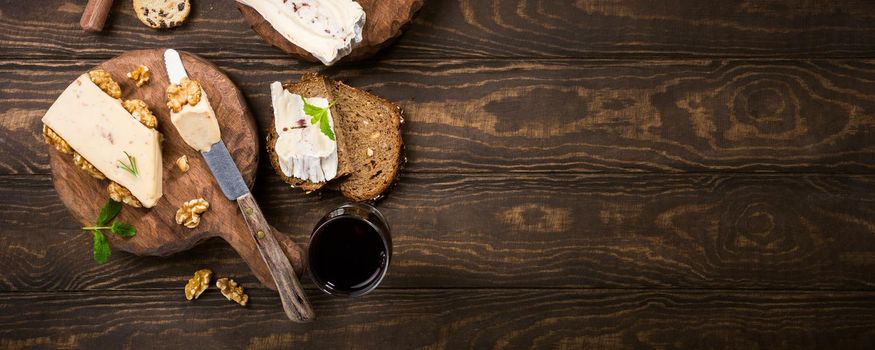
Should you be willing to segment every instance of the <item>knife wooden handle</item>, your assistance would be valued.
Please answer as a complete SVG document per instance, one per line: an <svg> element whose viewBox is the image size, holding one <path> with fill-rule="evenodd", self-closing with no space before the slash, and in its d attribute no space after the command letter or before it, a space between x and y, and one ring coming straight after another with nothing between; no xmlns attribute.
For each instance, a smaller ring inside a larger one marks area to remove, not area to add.
<svg viewBox="0 0 875 350"><path fill-rule="evenodd" d="M276 284L285 312L290 319L297 322L308 322L315 319L315 314L293 269L288 259L284 253L251 193L247 194L237 199L238 205L242 212L249 229L256 241L256 245L264 260Z"/></svg>
<svg viewBox="0 0 875 350"><path fill-rule="evenodd" d="M83 30L91 32L99 32L102 30L111 8L113 0L88 0L87 4L80 20L80 25Z"/></svg>

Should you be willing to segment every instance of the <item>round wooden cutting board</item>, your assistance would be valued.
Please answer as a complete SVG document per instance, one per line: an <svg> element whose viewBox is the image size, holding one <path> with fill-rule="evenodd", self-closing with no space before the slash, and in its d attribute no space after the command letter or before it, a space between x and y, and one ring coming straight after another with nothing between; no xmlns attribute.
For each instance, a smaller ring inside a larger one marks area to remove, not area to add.
<svg viewBox="0 0 875 350"><path fill-rule="evenodd" d="M406 26L412 21L416 14L423 5L425 0L357 0L365 12L366 17L362 35L362 42L355 47L350 54L342 58L339 62L347 62L363 59L371 56L389 44L401 35ZM257 11L243 4L237 3L238 8L257 34L270 44L300 59L311 62L320 62L308 52L296 46L287 40L268 23Z"/></svg>
<svg viewBox="0 0 875 350"><path fill-rule="evenodd" d="M186 145L170 120L169 110L166 106L165 90L169 83L163 60L164 48L126 52L97 66L109 72L122 88L122 99L140 99L145 101L158 119L158 130L165 136L162 145L163 167L163 196L152 209L125 206L119 216L120 220L133 224L138 231L135 237L124 239L111 234L107 235L114 250L123 250L134 254L164 256L183 251L211 237L222 237L239 253L262 283L269 288L276 288L272 278L256 246L236 203L225 198L199 152ZM240 92L229 78L212 64L194 55L181 52L182 59L189 76L199 82L209 98L220 125L223 139L249 187L253 184L258 161L258 135L255 123ZM86 174L74 165L69 155L62 154L50 146L49 151L54 185L61 199L76 219L84 225L92 225L101 207L108 199L107 180L98 180ZM198 228L190 229L175 223L175 213L185 201L201 197L211 203ZM296 270L302 272L302 252L285 234L277 233L277 237ZM150 68L150 81L139 88L125 75L141 63ZM176 159L183 155L188 157L190 170L184 174L175 165Z"/></svg>

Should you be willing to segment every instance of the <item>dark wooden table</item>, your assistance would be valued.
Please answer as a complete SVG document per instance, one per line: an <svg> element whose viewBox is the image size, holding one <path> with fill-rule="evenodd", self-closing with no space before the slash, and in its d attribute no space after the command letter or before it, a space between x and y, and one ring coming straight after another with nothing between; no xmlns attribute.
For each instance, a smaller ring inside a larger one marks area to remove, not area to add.
<svg viewBox="0 0 875 350"><path fill-rule="evenodd" d="M875 60L875 3L868 1L698 1L694 0L574 1L434 0L427 4L406 34L374 60L324 69L329 75L398 102L407 113L404 134L410 161L393 193L378 205L394 227L395 259L385 282L374 294L351 300L324 296L305 280L320 319L306 326L286 321L276 294L261 287L226 243L211 240L189 252L159 259L116 252L105 266L92 262L89 234L80 231L53 191L39 119L67 84L90 67L130 49L173 47L202 55L222 68L242 89L263 133L271 123L268 82L295 79L303 72L323 68L293 60L255 37L230 0L195 2L192 18L178 30L154 31L135 20L128 0L116 2L104 35L84 34L77 25L85 1L0 1L0 9L0 327L0 348L381 348L841 348L875 348ZM337 195L307 196L289 190L263 161L254 190L270 221L302 243L312 225L326 210L343 202ZM184 301L182 287L192 271L203 266L240 279L251 295L251 305L243 309L212 292L195 302Z"/></svg>

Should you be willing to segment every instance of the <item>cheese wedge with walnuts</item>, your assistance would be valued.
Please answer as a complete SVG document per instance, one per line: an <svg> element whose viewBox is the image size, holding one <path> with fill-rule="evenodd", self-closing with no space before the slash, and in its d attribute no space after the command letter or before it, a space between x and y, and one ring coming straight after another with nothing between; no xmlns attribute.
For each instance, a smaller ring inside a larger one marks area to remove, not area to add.
<svg viewBox="0 0 875 350"><path fill-rule="evenodd" d="M160 146L160 133L154 129L156 119L145 107L145 103L131 103L138 100L125 101L124 105L118 98L118 85L103 71L93 71L81 76L71 83L50 108L42 119L46 140L61 152L73 154L76 165L97 178L105 177L111 181L110 191L113 198L134 206L138 204L148 208L153 207L162 196L162 156ZM104 73L109 80L92 81L96 72ZM123 200L126 191L135 198ZM119 192L123 193L122 198L117 198ZM108 90L105 86L115 86Z"/></svg>

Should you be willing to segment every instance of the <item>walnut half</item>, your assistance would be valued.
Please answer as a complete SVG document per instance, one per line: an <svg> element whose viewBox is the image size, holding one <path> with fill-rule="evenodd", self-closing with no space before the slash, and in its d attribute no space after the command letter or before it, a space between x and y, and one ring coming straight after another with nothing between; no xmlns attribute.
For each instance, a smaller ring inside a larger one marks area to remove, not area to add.
<svg viewBox="0 0 875 350"><path fill-rule="evenodd" d="M190 168L188 161L188 157L186 155L182 155L175 162L177 166L183 173L187 172Z"/></svg>
<svg viewBox="0 0 875 350"><path fill-rule="evenodd" d="M227 278L221 278L216 281L216 286L225 297L229 300L235 301L242 306L246 305L248 301L248 295L244 293L242 286L239 286L238 283L231 279Z"/></svg>
<svg viewBox="0 0 875 350"><path fill-rule="evenodd" d="M143 100L135 99L130 100L126 100L122 102L122 106L136 119L140 121L145 127L152 129L156 129L158 123L157 119L149 109L147 104Z"/></svg>
<svg viewBox="0 0 875 350"><path fill-rule="evenodd" d="M113 80L111 75L106 71L101 69L98 69L88 72L90 80L108 95L118 100L121 96L121 90L119 85Z"/></svg>
<svg viewBox="0 0 875 350"><path fill-rule="evenodd" d="M176 212L175 219L176 223L189 228L195 228L200 224L201 219L200 215L207 211L209 207L209 203L202 198L197 198L184 203L180 209Z"/></svg>
<svg viewBox="0 0 875 350"><path fill-rule="evenodd" d="M73 150L66 141L62 138L53 130L47 126L48 125L43 124L43 133L45 141L47 144L51 145L60 152L66 154L72 154Z"/></svg>
<svg viewBox="0 0 875 350"><path fill-rule="evenodd" d="M212 276L212 271L208 269L202 269L195 272L194 276L188 280L184 290L186 299L189 300L197 299L208 287Z"/></svg>
<svg viewBox="0 0 875 350"><path fill-rule="evenodd" d="M149 68L144 65L138 65L132 72L127 73L127 77L133 81L134 81L137 87L141 87L144 84L149 81Z"/></svg>
<svg viewBox="0 0 875 350"><path fill-rule="evenodd" d="M174 112L179 112L186 103L192 106L196 105L201 100L201 88L198 82L187 78L183 78L179 85L175 84L171 84L166 88L167 102L167 106Z"/></svg>
<svg viewBox="0 0 875 350"><path fill-rule="evenodd" d="M105 179L105 175L97 169L89 162L77 152L74 151L64 139L53 130L44 124L43 127L43 133L45 141L47 144L51 145L60 152L66 154L72 154L72 158L75 165L90 175L98 179Z"/></svg>
<svg viewBox="0 0 875 350"><path fill-rule="evenodd" d="M73 151L73 161L75 165L91 176L101 180L106 178L104 174L101 172L77 152Z"/></svg>
<svg viewBox="0 0 875 350"><path fill-rule="evenodd" d="M128 189L115 182L110 182L107 188L109 195L112 200L126 204L132 207L143 207L140 201L134 197Z"/></svg>

